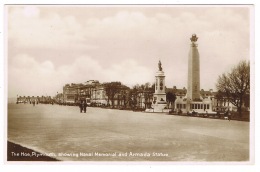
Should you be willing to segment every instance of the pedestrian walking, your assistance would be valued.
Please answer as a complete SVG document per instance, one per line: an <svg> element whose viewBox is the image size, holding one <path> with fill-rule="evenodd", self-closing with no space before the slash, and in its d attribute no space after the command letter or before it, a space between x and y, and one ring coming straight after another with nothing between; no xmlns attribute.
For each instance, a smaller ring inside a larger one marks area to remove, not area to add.
<svg viewBox="0 0 260 172"><path fill-rule="evenodd" d="M81 113L82 113L83 107L83 102L81 100L79 104L80 112Z"/></svg>
<svg viewBox="0 0 260 172"><path fill-rule="evenodd" d="M231 118L231 113L228 109L227 116L228 114L228 119L230 122Z"/></svg>
<svg viewBox="0 0 260 172"><path fill-rule="evenodd" d="M83 106L84 110L84 113L86 113L87 108L87 104L85 100Z"/></svg>

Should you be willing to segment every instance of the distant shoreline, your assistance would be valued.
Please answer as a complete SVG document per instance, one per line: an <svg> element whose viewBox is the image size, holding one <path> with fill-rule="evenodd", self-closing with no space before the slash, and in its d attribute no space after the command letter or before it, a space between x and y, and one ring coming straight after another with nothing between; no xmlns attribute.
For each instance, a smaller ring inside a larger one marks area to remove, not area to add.
<svg viewBox="0 0 260 172"><path fill-rule="evenodd" d="M18 144L12 143L14 142L7 141L7 161L60 161L56 159L48 156L29 156L27 155L39 154L37 155L42 154L33 150L22 146Z"/></svg>

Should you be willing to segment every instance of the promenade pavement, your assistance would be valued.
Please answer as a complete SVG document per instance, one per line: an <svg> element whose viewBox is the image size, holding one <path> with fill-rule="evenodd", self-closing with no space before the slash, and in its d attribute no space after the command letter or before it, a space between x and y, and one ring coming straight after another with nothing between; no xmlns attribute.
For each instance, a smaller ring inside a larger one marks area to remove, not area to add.
<svg viewBox="0 0 260 172"><path fill-rule="evenodd" d="M183 162L245 162L249 161L250 143L250 122L220 120L214 119L179 116L157 113L148 113L87 107L87 113L80 113L78 107L40 104L35 106L28 104L8 104L8 140L34 150L64 161L160 161Z"/></svg>

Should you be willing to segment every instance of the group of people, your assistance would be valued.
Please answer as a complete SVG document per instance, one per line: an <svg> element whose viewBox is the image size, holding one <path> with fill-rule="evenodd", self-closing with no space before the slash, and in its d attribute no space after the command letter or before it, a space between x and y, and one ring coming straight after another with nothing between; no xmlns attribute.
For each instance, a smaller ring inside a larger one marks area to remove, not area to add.
<svg viewBox="0 0 260 172"><path fill-rule="evenodd" d="M36 103L37 105L38 103L38 101L30 101L30 104L33 104L34 107Z"/></svg>
<svg viewBox="0 0 260 172"><path fill-rule="evenodd" d="M83 110L85 114L86 113L87 107L87 105L86 100L81 100L79 104L80 112L81 114Z"/></svg>

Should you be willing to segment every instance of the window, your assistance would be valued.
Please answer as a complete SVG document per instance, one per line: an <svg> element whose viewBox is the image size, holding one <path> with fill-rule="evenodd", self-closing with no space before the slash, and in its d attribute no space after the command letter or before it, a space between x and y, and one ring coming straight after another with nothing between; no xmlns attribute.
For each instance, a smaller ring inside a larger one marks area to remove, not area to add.
<svg viewBox="0 0 260 172"><path fill-rule="evenodd" d="M197 109L197 104L195 104L195 108L193 109Z"/></svg>
<svg viewBox="0 0 260 172"><path fill-rule="evenodd" d="M186 104L183 104L183 109L186 109Z"/></svg>
<svg viewBox="0 0 260 172"><path fill-rule="evenodd" d="M209 104L207 104L207 109L209 109Z"/></svg>

